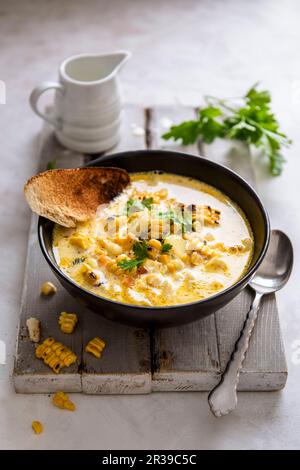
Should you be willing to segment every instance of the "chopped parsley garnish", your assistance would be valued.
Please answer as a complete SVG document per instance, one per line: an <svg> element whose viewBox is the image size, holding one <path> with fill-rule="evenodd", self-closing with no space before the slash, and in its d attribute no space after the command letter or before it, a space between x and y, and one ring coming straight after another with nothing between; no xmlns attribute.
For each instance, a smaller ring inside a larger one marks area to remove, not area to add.
<svg viewBox="0 0 300 470"><path fill-rule="evenodd" d="M143 263L144 259L131 259L129 260L123 260L119 262L118 261L118 266L122 268L125 272L126 270L130 271L134 268L139 266Z"/></svg>
<svg viewBox="0 0 300 470"><path fill-rule="evenodd" d="M143 200L142 201L143 206L147 208L149 210L151 210L151 206L153 203L153 198L151 197L147 198L146 198Z"/></svg>
<svg viewBox="0 0 300 470"><path fill-rule="evenodd" d="M130 271L134 268L139 266L144 262L147 257L148 259L148 245L146 241L142 240L143 241L136 242L134 243L133 248L133 252L135 256L135 258L126 260L119 261L118 264L119 267L126 271L126 270Z"/></svg>
<svg viewBox="0 0 300 470"><path fill-rule="evenodd" d="M165 220L169 221L169 223L174 224L181 226L181 229L183 233L187 232L192 231L192 217L191 215L185 216L183 216L182 212L179 208L178 210L169 209L168 211L164 212L159 212L158 215L159 218Z"/></svg>
<svg viewBox="0 0 300 470"><path fill-rule="evenodd" d="M166 253L170 251L172 247L172 245L164 241L162 247L162 253Z"/></svg>
<svg viewBox="0 0 300 470"><path fill-rule="evenodd" d="M126 214L131 213L143 211L146 207L149 211L151 208L151 206L153 202L153 197L148 197L150 198L146 198L143 200L136 199L132 199L132 198L127 201L126 206L125 212Z"/></svg>

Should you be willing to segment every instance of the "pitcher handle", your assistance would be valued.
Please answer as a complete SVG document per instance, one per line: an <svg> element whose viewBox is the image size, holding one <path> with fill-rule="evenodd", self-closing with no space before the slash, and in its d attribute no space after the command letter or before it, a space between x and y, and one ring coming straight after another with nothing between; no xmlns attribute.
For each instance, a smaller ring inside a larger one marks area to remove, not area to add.
<svg viewBox="0 0 300 470"><path fill-rule="evenodd" d="M31 93L29 100L31 107L36 114L51 124L57 129L61 128L62 125L59 119L58 119L53 116L48 115L44 113L38 109L38 101L41 95L48 90L52 89L56 89L62 93L64 92L64 87L60 83L56 82L48 81L44 81L39 85L35 87Z"/></svg>

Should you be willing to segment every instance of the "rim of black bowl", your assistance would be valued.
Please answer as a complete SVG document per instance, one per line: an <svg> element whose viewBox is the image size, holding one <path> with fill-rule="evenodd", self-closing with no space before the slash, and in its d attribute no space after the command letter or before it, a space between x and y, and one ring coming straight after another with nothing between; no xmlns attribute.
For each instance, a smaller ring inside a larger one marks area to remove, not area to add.
<svg viewBox="0 0 300 470"><path fill-rule="evenodd" d="M137 150L121 152L102 156L88 163L83 167L98 166L108 160L112 160L115 158L126 158L128 156L143 154L171 154L175 157L178 156L191 158L201 162L203 161L210 166L220 168L228 175L246 187L247 191L251 193L261 211L266 229L265 240L260 255L252 267L236 282L227 288L209 297L195 301L186 303L167 306L144 306L121 302L98 295L84 288L75 282L65 274L51 258L45 245L43 234L43 224L50 221L46 218L39 216L38 223L38 239L43 254L47 262L58 275L64 278L65 281L74 287L97 299L100 299L107 303L112 304L129 307L138 310L168 310L191 306L197 304L201 305L219 298L229 293L236 288L248 283L260 265L265 255L268 248L270 237L270 223L268 214L260 198L256 192L248 182L234 171L221 164L212 161L205 157L185 153L166 150L148 150ZM180 174L175 172L169 172L175 174Z"/></svg>

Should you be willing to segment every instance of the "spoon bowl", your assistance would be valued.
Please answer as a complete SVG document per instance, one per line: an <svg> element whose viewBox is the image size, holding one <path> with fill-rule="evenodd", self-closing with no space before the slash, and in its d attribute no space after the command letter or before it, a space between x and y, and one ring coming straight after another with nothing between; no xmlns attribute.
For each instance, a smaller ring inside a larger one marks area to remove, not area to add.
<svg viewBox="0 0 300 470"><path fill-rule="evenodd" d="M248 285L261 294L266 294L274 292L280 289L285 285L289 278L292 270L293 262L293 251L291 242L287 235L279 230L272 230L269 246L263 262Z"/></svg>

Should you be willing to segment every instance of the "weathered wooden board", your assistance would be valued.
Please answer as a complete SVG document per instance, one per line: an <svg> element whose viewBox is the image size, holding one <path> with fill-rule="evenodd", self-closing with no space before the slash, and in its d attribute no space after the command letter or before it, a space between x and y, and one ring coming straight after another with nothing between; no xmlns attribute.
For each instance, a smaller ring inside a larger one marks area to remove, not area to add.
<svg viewBox="0 0 300 470"><path fill-rule="evenodd" d="M227 306L206 319L179 328L149 332L112 323L82 307L60 286L55 296L45 299L39 295L41 282L54 278L39 250L36 234L36 217L32 215L22 301L20 325L14 373L15 390L22 393L33 393L52 392L57 390L74 391L92 394L123 394L146 393L153 391L183 391L210 390L217 382L229 358L251 302L251 290L245 290ZM139 107L132 106L125 109L122 138L112 152L149 148L163 148L205 155L234 169L254 185L255 178L248 152L242 147L230 148L221 142L209 147L196 145L181 148L177 143L164 141L161 137L170 122L177 123L185 119L192 119L197 111L189 107L161 107L145 110ZM265 298L251 341L240 378L239 390L277 390L285 385L287 373L275 297ZM41 319L43 338L51 335L68 345L78 356L78 363L57 376L40 361L34 358L34 345L28 339L25 322L30 315ZM57 167L76 167L96 156L84 155L64 149L46 126L41 139L41 158L40 169L44 169L50 160L56 160ZM78 326L74 335L63 335L58 328L57 319L61 310L75 311L80 317ZM106 340L107 346L100 361L84 351L85 344L96 334Z"/></svg>
<svg viewBox="0 0 300 470"><path fill-rule="evenodd" d="M14 382L16 391L22 393L40 393L61 390L72 392L99 393L149 393L151 389L151 363L149 335L141 330L110 323L83 307L59 285L43 257L38 246L36 226L38 218L32 214L22 299L20 324L14 372ZM52 336L70 347L78 357L77 363L56 375L34 355L35 345L29 340L26 327L26 319L31 316L39 318L42 324L42 339ZM57 167L77 167L90 160L90 156L63 149L47 127L43 130L39 170L45 170L48 162L55 160ZM135 135L131 129L131 123L144 129L144 111L138 108L127 108L128 120L124 120L123 133L127 137L118 144L118 150L124 150L123 143L127 142L127 148L143 148L144 135ZM79 317L79 323L72 335L67 335L60 332L57 321L60 311L76 312ZM107 345L101 361L82 351L88 341L98 335L106 341ZM50 280L58 287L58 291L54 296L47 298L40 297L40 286L45 280Z"/></svg>

